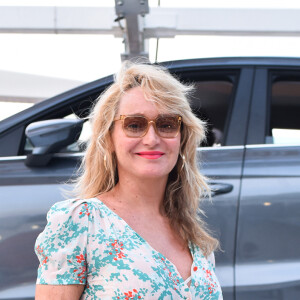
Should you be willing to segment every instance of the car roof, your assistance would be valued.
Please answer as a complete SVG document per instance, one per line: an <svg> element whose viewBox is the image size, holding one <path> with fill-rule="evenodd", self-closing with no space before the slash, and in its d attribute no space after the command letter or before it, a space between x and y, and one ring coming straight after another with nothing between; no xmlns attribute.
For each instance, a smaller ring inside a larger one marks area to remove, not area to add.
<svg viewBox="0 0 300 300"><path fill-rule="evenodd" d="M232 66L245 66L249 65L254 66L296 66L300 66L300 57L220 57L216 58L207 58L193 59L183 60L169 61L161 63L163 65L169 68L180 67L187 67L208 66L220 66L218 65L227 66L225 65Z"/></svg>
<svg viewBox="0 0 300 300"><path fill-rule="evenodd" d="M223 67L230 66L234 67L243 66L254 66L291 67L295 66L300 68L300 58L294 57L221 57L217 58L210 58L188 59L163 62L158 64L165 66L172 72L178 72L191 70L200 67ZM86 94L101 92L102 89L113 82L113 75L111 75L85 84L43 101L0 122L0 134L11 128L25 121L29 124L31 118L36 115L49 108L63 103L65 106L69 100Z"/></svg>

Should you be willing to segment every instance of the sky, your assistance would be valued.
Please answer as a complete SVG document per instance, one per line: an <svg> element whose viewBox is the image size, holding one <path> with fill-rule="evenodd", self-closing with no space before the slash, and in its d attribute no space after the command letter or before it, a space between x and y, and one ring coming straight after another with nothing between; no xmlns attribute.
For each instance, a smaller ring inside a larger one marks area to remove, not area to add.
<svg viewBox="0 0 300 300"><path fill-rule="evenodd" d="M0 33L0 70L2 70L75 80L85 82L97 79L117 71L121 63L120 54L125 50L121 39L109 35L49 34L14 34ZM158 61L162 61L178 59L206 57L235 56L299 56L300 38L290 37L203 36L178 36L173 38L159 40ZM254 0L250 1L218 0L205 1L201 0L160 0L160 6L165 7L183 7L256 8L273 8L277 9L290 8L300 8L300 1ZM114 7L114 0L0 0L0 6L23 6L106 6ZM155 61L156 39L149 39L149 51L150 61ZM17 111L16 105L5 103L7 114L11 114ZM150 7L157 6L158 0L149 0ZM19 104L18 109L29 106L29 104ZM1 110L0 118L3 118L3 110ZM0 109L5 104L0 103Z"/></svg>

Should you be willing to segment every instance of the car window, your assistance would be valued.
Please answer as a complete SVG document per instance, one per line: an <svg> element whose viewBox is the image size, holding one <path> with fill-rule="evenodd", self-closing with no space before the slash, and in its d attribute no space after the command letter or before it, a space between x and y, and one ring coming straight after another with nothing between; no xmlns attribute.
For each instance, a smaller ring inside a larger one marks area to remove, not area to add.
<svg viewBox="0 0 300 300"><path fill-rule="evenodd" d="M207 140L198 146L209 147L215 147L225 145L226 127L234 91L234 84L232 79L222 77L222 78L213 79L211 75L200 79L198 75L196 79L192 78L192 82L195 88L194 92L191 96L191 106L193 111L196 115L207 123ZM61 153L83 152L85 148L86 143L91 133L91 129L89 121L87 120L83 125L83 129L79 138L78 141L60 150ZM27 138L26 139L24 153L27 154L32 152L33 147ZM65 116L64 118L77 118L79 117L77 113L72 113Z"/></svg>
<svg viewBox="0 0 300 300"><path fill-rule="evenodd" d="M285 145L300 144L300 76L297 78L293 76L292 78L281 78L277 76L274 76L275 80L274 79L271 85L270 102L271 107L270 112L268 134L266 138L266 143L269 143L281 145Z"/></svg>
<svg viewBox="0 0 300 300"><path fill-rule="evenodd" d="M200 146L220 146L224 144L224 138L226 127L226 122L228 118L229 109L231 105L231 101L233 97L233 90L234 86L231 81L223 80L202 80L204 81L199 81L194 84L196 89L194 94L192 97L192 107L195 114L202 120L206 121L207 125L207 140Z"/></svg>
<svg viewBox="0 0 300 300"><path fill-rule="evenodd" d="M233 90L233 82L222 80L212 80L204 81L206 80L194 83L195 91L191 97L192 99L192 109L196 115L207 123L207 138L205 142L203 142L201 146L206 146L214 147L223 145L225 128L228 114L231 103ZM91 134L91 129L89 121L86 121L83 126L83 129L78 141L62 150L62 152L79 152L83 150L86 143ZM74 113L70 115L66 116L66 118L78 118Z"/></svg>

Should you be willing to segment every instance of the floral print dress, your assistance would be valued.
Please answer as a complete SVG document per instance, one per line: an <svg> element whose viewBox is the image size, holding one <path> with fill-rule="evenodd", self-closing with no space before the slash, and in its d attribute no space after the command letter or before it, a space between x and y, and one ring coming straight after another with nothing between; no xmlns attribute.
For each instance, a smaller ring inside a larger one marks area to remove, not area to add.
<svg viewBox="0 0 300 300"><path fill-rule="evenodd" d="M127 299L207 299L216 300L223 299L219 283L214 272L214 257L212 253L206 260L199 247L190 243L189 247L194 260L191 269L191 278L184 281L173 263L160 253L155 250L122 219L97 198L78 200L72 199L56 203L49 211L47 217L48 223L43 232L38 236L35 247L36 253L40 261L38 272L37 284L58 285L81 284L85 285L81 299Z"/></svg>

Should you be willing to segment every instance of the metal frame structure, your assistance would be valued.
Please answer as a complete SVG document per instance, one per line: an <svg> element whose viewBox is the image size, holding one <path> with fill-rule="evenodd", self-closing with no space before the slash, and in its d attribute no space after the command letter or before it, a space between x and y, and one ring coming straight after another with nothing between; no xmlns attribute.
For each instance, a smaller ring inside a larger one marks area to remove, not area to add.
<svg viewBox="0 0 300 300"><path fill-rule="evenodd" d="M29 7L1 6L0 11L0 33L14 33L79 34L107 34L124 38L125 48L125 53L121 55L122 59L133 59L138 56L148 57L147 48L147 38L171 38L177 35L216 35L281 36L300 36L300 9L276 9L196 8L167 8L157 7L149 9L148 0L115 0L115 7Z"/></svg>

